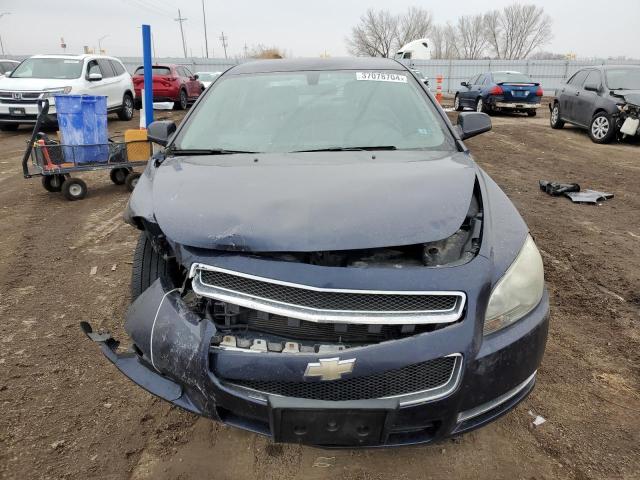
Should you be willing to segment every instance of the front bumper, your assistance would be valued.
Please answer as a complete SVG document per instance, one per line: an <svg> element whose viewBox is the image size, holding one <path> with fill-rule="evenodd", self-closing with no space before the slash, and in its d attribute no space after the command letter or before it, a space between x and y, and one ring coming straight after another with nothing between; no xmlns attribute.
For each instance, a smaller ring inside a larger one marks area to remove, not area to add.
<svg viewBox="0 0 640 480"><path fill-rule="evenodd" d="M0 106L0 124L35 124L38 116L38 108L36 103L17 103L13 104L9 103L2 103ZM44 124L57 124L57 119L55 105L52 101L49 108L49 112L44 119ZM15 113L20 111L20 114Z"/></svg>
<svg viewBox="0 0 640 480"><path fill-rule="evenodd" d="M535 373L541 361L546 343L549 313L548 297L546 293L539 305L522 320L504 330L483 339L471 307L462 322L443 329L406 338L347 350L339 356L354 357L368 374L456 353L462 356L459 376L454 387L443 396L406 399L393 398L350 401L323 401L258 394L231 387L219 378L230 373L253 377L296 378L302 382L301 373L306 365L328 355L298 353L294 354L212 349L211 344L216 329L213 323L196 315L187 308L177 291L158 280L130 306L125 327L134 342L132 352L117 353L118 343L108 335L97 335L86 322L82 327L92 340L100 343L103 353L130 379L148 391L191 412L283 441L294 441L328 447L387 446L427 443L471 430L492 421L507 412L528 395L535 383ZM366 424L366 434L360 432L358 422ZM332 434L325 428L328 417L331 428Z"/></svg>

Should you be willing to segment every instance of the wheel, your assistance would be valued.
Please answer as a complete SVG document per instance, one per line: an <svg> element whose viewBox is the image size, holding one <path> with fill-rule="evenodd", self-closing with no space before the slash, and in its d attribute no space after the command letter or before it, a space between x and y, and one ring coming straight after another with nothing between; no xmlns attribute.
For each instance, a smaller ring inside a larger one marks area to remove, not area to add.
<svg viewBox="0 0 640 480"><path fill-rule="evenodd" d="M110 178L113 183L117 185L125 185L126 179L129 174L131 170L127 168L115 168L110 171Z"/></svg>
<svg viewBox="0 0 640 480"><path fill-rule="evenodd" d="M134 102L133 98L130 93L126 93L123 97L122 107L120 111L118 111L118 116L120 120L127 121L131 120L133 118L134 110Z"/></svg>
<svg viewBox="0 0 640 480"><path fill-rule="evenodd" d="M62 192L66 199L70 201L80 200L86 197L87 191L87 187L86 183L82 180L78 178L69 178L63 183L62 188Z"/></svg>
<svg viewBox="0 0 640 480"><path fill-rule="evenodd" d="M603 111L595 114L592 119L589 130L589 135L594 143L603 144L610 143L615 136L616 130L612 119L608 113Z"/></svg>
<svg viewBox="0 0 640 480"><path fill-rule="evenodd" d="M175 108L178 110L183 110L187 109L188 105L188 99L186 91L184 89L180 89L179 97L178 102L175 103Z"/></svg>
<svg viewBox="0 0 640 480"><path fill-rule="evenodd" d="M454 109L457 111L463 111L464 107L461 105L460 100L458 94L456 94L454 100Z"/></svg>
<svg viewBox="0 0 640 480"><path fill-rule="evenodd" d="M158 253L154 249L150 240L145 232L141 232L134 252L132 268L131 285L131 300L134 300L159 278L162 277L169 279L176 275L178 270L174 260L166 260Z"/></svg>
<svg viewBox="0 0 640 480"><path fill-rule="evenodd" d="M485 107L483 99L481 97L477 99L475 108L476 112L483 112L485 111Z"/></svg>
<svg viewBox="0 0 640 480"><path fill-rule="evenodd" d="M535 109L533 110L529 110L527 111L527 115L530 117L535 117L537 115L537 111Z"/></svg>
<svg viewBox="0 0 640 480"><path fill-rule="evenodd" d="M126 177L125 183L129 191L132 192L137 184L140 176L141 176L141 174L136 172L130 172Z"/></svg>
<svg viewBox="0 0 640 480"><path fill-rule="evenodd" d="M559 103L555 102L552 108L550 116L550 124L553 129L562 129L566 123L560 118L560 110Z"/></svg>
<svg viewBox="0 0 640 480"><path fill-rule="evenodd" d="M13 132L18 130L19 124L11 123L13 124L1 124L0 126L0 130L2 131L9 132Z"/></svg>
<svg viewBox="0 0 640 480"><path fill-rule="evenodd" d="M54 174L56 175L46 175L42 177L42 184L45 189L49 192L60 192L65 181L64 175L60 175Z"/></svg>

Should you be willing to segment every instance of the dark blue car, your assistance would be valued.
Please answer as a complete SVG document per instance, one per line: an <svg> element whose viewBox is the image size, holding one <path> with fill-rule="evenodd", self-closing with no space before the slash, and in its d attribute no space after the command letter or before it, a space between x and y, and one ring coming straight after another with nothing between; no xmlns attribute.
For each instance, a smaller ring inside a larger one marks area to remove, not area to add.
<svg viewBox="0 0 640 480"><path fill-rule="evenodd" d="M543 91L539 83L532 81L528 75L522 73L509 71L489 72L474 76L470 80L461 83L462 88L456 91L454 102L454 107L457 111L461 111L465 108L471 108L479 112L491 113L498 111L525 112L530 116L535 116L540 105Z"/></svg>
<svg viewBox="0 0 640 480"><path fill-rule="evenodd" d="M475 163L463 140L491 129L491 119L484 113L462 112L455 127L422 82L403 65L387 58L272 60L242 63L225 72L203 93L178 128L170 120L149 124L148 139L166 148L153 157L134 189L125 213L126 221L141 231L132 266L132 301L124 326L133 347L121 352L116 340L83 324L84 330L122 372L147 391L189 411L284 442L349 447L426 443L481 427L509 411L532 391L547 339L549 308L541 256L520 214L495 182Z"/></svg>

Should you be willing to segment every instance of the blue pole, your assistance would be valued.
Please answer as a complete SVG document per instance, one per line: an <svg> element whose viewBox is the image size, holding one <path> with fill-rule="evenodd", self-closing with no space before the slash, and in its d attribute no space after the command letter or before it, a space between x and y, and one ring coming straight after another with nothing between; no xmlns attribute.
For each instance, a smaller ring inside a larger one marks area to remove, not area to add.
<svg viewBox="0 0 640 480"><path fill-rule="evenodd" d="M145 124L147 128L153 121L153 93L152 66L151 43L151 30L149 25L142 25L143 55L144 77L144 82Z"/></svg>

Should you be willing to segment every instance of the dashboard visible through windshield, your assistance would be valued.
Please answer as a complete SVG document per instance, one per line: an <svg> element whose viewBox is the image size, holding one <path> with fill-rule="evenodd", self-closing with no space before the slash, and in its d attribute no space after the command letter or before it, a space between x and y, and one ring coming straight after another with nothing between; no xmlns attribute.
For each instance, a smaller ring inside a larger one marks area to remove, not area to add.
<svg viewBox="0 0 640 480"><path fill-rule="evenodd" d="M445 124L417 82L409 72L395 71L307 71L259 74L225 75L207 92L176 137L173 148L179 150L220 150L230 152L283 152L372 148L396 149L455 150L454 141Z"/></svg>

